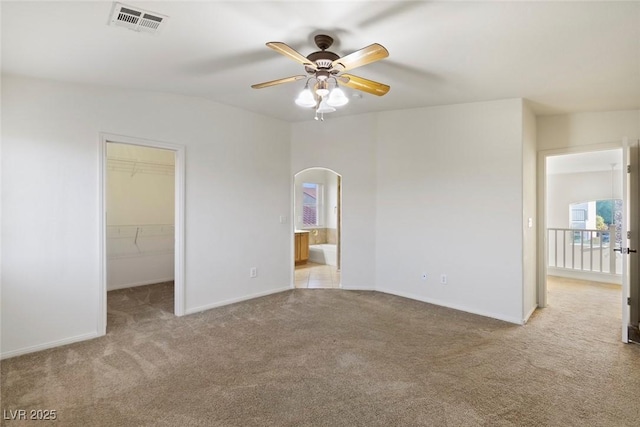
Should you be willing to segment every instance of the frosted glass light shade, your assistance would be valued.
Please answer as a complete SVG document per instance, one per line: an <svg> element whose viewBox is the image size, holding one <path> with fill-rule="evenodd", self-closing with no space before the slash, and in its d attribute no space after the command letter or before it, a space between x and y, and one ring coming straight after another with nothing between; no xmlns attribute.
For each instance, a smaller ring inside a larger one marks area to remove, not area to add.
<svg viewBox="0 0 640 427"><path fill-rule="evenodd" d="M305 107L312 107L316 105L316 102L311 91L308 87L305 87L305 88L299 95L296 99L295 102L298 106Z"/></svg>
<svg viewBox="0 0 640 427"><path fill-rule="evenodd" d="M342 106L348 103L349 100L341 89L336 87L332 90L327 102L328 106L337 107Z"/></svg>
<svg viewBox="0 0 640 427"><path fill-rule="evenodd" d="M326 100L323 99L320 104L317 110L315 111L318 113L330 113L336 111L336 109L331 106L327 104Z"/></svg>

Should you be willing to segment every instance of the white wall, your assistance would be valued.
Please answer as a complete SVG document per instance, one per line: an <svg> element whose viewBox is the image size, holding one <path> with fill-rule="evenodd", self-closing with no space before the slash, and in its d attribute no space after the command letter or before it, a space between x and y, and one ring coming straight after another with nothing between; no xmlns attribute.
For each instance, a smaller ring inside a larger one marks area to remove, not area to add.
<svg viewBox="0 0 640 427"><path fill-rule="evenodd" d="M324 166L335 170L343 175L343 288L374 289L453 307L518 323L523 321L523 145L523 105L520 99L388 112L340 118L329 118L324 122L295 123L292 127L292 169L294 173L307 167ZM531 125L529 121L527 160L531 169ZM439 273L449 274L449 285L439 285ZM426 282L420 279L422 271L430 276ZM536 208L529 198L527 210Z"/></svg>
<svg viewBox="0 0 640 427"><path fill-rule="evenodd" d="M630 110L626 111L592 112L537 117L537 138L538 150L550 150L621 141L624 136L634 139L640 138L640 110Z"/></svg>
<svg viewBox="0 0 640 427"><path fill-rule="evenodd" d="M388 112L378 114L377 172L376 289L518 323L523 321L523 159L522 100L510 100ZM448 285L439 284L442 273L448 274ZM427 281L421 280L421 272L427 272Z"/></svg>
<svg viewBox="0 0 640 427"><path fill-rule="evenodd" d="M537 173L537 149L536 118L528 104L524 101L523 106L522 138L523 144L523 217L522 221L523 227L523 310L524 320L528 319L538 305L537 262L537 189L536 181Z"/></svg>
<svg viewBox="0 0 640 427"><path fill-rule="evenodd" d="M175 229L174 225L175 195L175 155L173 151L125 144L107 143L106 193L107 225L107 289L110 290L155 283L170 281L174 279L174 265Z"/></svg>
<svg viewBox="0 0 640 427"><path fill-rule="evenodd" d="M376 159L375 136L377 122L375 113L341 118L328 117L324 122L312 121L291 124L291 176L300 171L312 167L326 167L342 175L342 222L341 245L341 281L343 289L374 289L375 280L376 208Z"/></svg>
<svg viewBox="0 0 640 427"><path fill-rule="evenodd" d="M338 175L330 171L326 171L326 201L325 205L326 209L326 227L332 229L337 229L338 225L338 217L337 213L338 199Z"/></svg>
<svg viewBox="0 0 640 427"><path fill-rule="evenodd" d="M2 331L1 353L5 357L96 336L100 281L99 236L99 132L105 132L185 145L186 149L186 260L185 264L186 312L193 312L229 302L289 288L291 284L291 259L290 224L279 224L279 215L289 216L291 179L289 171L290 139L289 124L201 99L154 92L135 92L106 87L63 83L6 75L2 79L2 207ZM249 267L258 267L258 278L249 279Z"/></svg>
<svg viewBox="0 0 640 427"><path fill-rule="evenodd" d="M610 171L601 172L594 172L559 174L553 174L547 175L547 197L546 201L547 213L547 228L570 228L569 213L569 204L594 200L607 200L612 198L612 175ZM622 178L620 169L613 172L613 198L622 199Z"/></svg>

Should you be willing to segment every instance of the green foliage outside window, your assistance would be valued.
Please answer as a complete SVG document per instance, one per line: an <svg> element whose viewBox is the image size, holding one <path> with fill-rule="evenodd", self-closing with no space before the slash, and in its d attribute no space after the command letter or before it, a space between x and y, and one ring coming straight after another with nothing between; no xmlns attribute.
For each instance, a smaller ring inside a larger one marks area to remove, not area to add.
<svg viewBox="0 0 640 427"><path fill-rule="evenodd" d="M596 214L601 217L606 225L613 224L615 220L613 213L615 209L614 205L616 201L612 200L597 200L596 203Z"/></svg>

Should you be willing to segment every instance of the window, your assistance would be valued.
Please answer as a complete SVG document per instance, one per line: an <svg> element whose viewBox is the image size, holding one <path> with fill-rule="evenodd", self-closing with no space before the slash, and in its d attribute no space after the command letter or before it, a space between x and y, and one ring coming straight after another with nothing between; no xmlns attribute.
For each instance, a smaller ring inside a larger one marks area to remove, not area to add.
<svg viewBox="0 0 640 427"><path fill-rule="evenodd" d="M594 200L586 202L574 203L569 206L570 225L572 229L577 229L601 230L605 233L597 233L603 235L603 241L608 242L610 238L608 231L610 225L615 225L616 232L614 241L619 244L621 243L622 200L618 199L610 199L608 200ZM574 236L574 240L579 241L581 233L575 231Z"/></svg>
<svg viewBox="0 0 640 427"><path fill-rule="evenodd" d="M570 227L574 229L580 229L595 228L595 224L591 224L589 221L589 209L593 210L596 206L592 203L586 202L582 203L575 203L570 205ZM592 227L588 226L592 225Z"/></svg>
<svg viewBox="0 0 640 427"><path fill-rule="evenodd" d="M571 211L572 217L572 221L578 221L583 222L587 220L588 219L587 210L583 209L574 209Z"/></svg>
<svg viewBox="0 0 640 427"><path fill-rule="evenodd" d="M303 226L308 227L314 227L321 226L323 222L322 208L323 204L323 185L316 183L302 183L303 199Z"/></svg>

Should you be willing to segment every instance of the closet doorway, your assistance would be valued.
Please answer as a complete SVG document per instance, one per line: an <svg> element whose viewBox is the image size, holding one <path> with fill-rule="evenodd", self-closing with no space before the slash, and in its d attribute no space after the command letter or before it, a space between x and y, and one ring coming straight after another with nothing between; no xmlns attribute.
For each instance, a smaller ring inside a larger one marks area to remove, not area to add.
<svg viewBox="0 0 640 427"><path fill-rule="evenodd" d="M183 275L183 253L184 147L168 144L117 136L104 135L102 139L102 199L102 285L101 318L104 334L108 328L127 327L130 323L148 318L184 314L183 299L184 292Z"/></svg>

